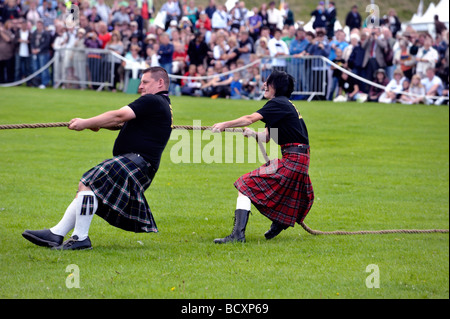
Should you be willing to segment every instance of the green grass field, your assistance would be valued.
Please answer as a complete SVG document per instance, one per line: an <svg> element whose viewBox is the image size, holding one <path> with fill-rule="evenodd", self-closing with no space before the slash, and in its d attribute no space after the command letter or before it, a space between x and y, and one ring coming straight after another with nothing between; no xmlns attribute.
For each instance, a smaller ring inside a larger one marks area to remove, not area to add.
<svg viewBox="0 0 450 319"><path fill-rule="evenodd" d="M236 195L233 183L239 176L260 165L252 163L172 163L169 150L178 142L171 139L164 154L158 175L146 194L160 232L156 234L134 234L114 228L96 216L89 231L94 250L68 252L54 251L32 245L21 236L23 230L48 228L57 223L75 194L79 179L86 170L112 155L112 146L117 132L102 130L96 133L89 131L77 132L62 128L0 130L0 298L122 298L201 299L205 298L288 299L449 298L449 234L401 234L346 236L312 236L297 225L269 242L263 236L271 222L254 209L247 228L247 244L215 245L212 239L228 235L232 227ZM315 230L360 230L449 228L449 107L316 102L309 103L297 101L296 105L304 117L309 131L312 151L310 173L317 198L305 222ZM74 117L88 117L126 105L138 96L103 92L18 88L1 88L0 93L0 124L51 122L65 122ZM174 124L191 126L193 120L202 120L202 125L209 125L253 112L263 106L264 101L238 101L180 97L173 97ZM365 281L372 273L365 270L370 265L378 266L380 288L368 288ZM74 264L78 266L80 288L69 289L66 285L73 275L65 269Z"/></svg>

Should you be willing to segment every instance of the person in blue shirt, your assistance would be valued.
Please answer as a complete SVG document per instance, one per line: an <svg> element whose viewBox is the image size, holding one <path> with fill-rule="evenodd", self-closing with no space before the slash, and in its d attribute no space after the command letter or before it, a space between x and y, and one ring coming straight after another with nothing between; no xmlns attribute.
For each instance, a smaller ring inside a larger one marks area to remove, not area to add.
<svg viewBox="0 0 450 319"><path fill-rule="evenodd" d="M343 53L344 49L350 44L345 40L345 34L343 30L337 30L335 33L335 39L330 42L330 46L331 50L328 59L332 61L336 58L336 49L340 49Z"/></svg>
<svg viewBox="0 0 450 319"><path fill-rule="evenodd" d="M291 41L290 46L290 54L294 56L299 54L303 52L306 48L308 46L309 42L306 37L306 33L303 28L300 28L296 30L295 39Z"/></svg>

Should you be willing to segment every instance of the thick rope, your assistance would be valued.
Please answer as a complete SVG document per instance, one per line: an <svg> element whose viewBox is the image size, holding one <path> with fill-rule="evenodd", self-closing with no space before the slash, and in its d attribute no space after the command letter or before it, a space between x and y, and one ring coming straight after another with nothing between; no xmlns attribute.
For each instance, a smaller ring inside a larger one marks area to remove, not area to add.
<svg viewBox="0 0 450 319"><path fill-rule="evenodd" d="M401 233L406 234L429 233L449 233L449 229L396 229L388 230L368 231L364 230L360 231L326 231L314 230L309 227L303 222L299 223L305 231L313 235L353 235L376 234L384 234ZM69 122L56 122L54 123L46 123L24 124L16 124L0 125L0 130L11 129L34 128L66 127L69 126ZM209 130L213 128L210 126L202 126L180 125L175 125L171 128L176 129L199 130ZM262 143L262 142L257 139L259 147L267 162L270 160ZM227 132L243 132L243 128L230 128L224 130Z"/></svg>

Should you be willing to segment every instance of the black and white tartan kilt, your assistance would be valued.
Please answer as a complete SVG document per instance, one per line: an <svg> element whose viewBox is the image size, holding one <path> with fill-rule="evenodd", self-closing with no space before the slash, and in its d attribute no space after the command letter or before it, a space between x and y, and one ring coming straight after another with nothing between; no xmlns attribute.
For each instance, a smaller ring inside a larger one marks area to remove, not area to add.
<svg viewBox="0 0 450 319"><path fill-rule="evenodd" d="M104 219L112 225L121 229L138 233L141 232L158 232L158 230L151 211L144 194L145 190L150 186L152 180L134 163L126 157L122 156L116 156L111 159L106 160L86 172L82 177L80 181L85 185L91 188L99 200L99 205L96 214Z"/></svg>

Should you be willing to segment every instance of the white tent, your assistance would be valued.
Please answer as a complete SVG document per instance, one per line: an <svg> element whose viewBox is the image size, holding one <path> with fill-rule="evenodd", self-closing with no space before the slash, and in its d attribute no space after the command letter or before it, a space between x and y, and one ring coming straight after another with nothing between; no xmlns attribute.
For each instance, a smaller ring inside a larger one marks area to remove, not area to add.
<svg viewBox="0 0 450 319"><path fill-rule="evenodd" d="M417 31L426 31L434 36L435 31L434 22L434 16L438 15L440 21L446 24L447 28L449 27L449 0L441 0L436 6L432 1L426 11L423 15L414 14L411 20L405 24L413 27Z"/></svg>

